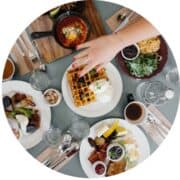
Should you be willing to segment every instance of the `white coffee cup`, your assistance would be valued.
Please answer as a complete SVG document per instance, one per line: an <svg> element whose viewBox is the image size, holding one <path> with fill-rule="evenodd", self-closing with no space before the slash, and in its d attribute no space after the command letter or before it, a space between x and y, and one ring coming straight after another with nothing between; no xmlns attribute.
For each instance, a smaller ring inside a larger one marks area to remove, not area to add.
<svg viewBox="0 0 180 180"><path fill-rule="evenodd" d="M126 106L124 110L124 114L125 120L126 120L130 123L132 124L139 125L145 122L147 118L147 109L145 105L141 102L137 101L133 101L131 102Z"/></svg>

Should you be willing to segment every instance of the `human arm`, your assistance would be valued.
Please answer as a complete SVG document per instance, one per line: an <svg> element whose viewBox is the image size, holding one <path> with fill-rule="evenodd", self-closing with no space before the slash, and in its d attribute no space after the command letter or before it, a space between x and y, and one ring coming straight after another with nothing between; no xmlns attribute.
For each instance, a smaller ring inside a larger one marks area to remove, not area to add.
<svg viewBox="0 0 180 180"><path fill-rule="evenodd" d="M159 32L147 21L144 18L140 17L133 23L128 25L119 31L119 32L108 35L102 36L96 39L77 46L77 50L84 49L83 51L82 51L74 57L73 68L74 68L78 67L82 65L86 65L85 66L82 71L78 72L80 77L82 76L92 69L92 68L97 67L97 71L98 70L113 59L118 53L120 51L124 48L139 41L153 37L159 35Z"/></svg>

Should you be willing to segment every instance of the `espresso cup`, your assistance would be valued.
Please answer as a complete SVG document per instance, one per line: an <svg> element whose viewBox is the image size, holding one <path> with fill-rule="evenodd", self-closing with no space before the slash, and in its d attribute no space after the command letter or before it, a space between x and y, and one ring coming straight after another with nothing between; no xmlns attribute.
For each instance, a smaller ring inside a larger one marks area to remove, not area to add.
<svg viewBox="0 0 180 180"><path fill-rule="evenodd" d="M142 103L138 101L135 101L131 102L126 106L124 110L124 114L125 120L126 120L130 123L132 124L139 125L145 122L147 118L147 111L146 106Z"/></svg>

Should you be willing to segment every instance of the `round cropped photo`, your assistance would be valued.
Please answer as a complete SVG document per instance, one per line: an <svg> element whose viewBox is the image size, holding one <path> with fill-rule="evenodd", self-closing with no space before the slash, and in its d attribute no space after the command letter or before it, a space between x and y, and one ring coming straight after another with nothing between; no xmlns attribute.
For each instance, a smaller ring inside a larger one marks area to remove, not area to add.
<svg viewBox="0 0 180 180"><path fill-rule="evenodd" d="M148 158L160 145L167 136L175 119L179 100L179 75L175 60L164 36L147 20L140 14L120 5L102 1L92 0L78 1L58 6L41 15L31 23L17 38L6 60L3 73L2 92L2 98L6 119L17 141L36 159L45 166L57 172L76 177L91 178L115 176L130 170Z"/></svg>

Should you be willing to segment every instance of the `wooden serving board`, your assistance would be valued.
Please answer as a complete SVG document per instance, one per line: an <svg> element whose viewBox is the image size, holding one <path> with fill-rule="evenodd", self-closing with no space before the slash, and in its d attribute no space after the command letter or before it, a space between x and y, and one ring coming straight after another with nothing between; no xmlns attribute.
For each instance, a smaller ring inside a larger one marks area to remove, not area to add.
<svg viewBox="0 0 180 180"><path fill-rule="evenodd" d="M36 43L39 51L41 55L45 62L46 63L50 63L56 60L72 53L72 50L66 49L62 47L55 41L54 37L48 36L50 37L47 37L35 40ZM86 0L85 5L85 7L82 13L89 21L91 28L90 36L88 40L91 40L105 34L105 32L98 12L95 6L94 5L93 0ZM53 24L52 20L50 19L48 15L44 15L42 16L41 16L32 23L30 25L28 28L28 30L31 34L31 32L40 31L47 31L52 30Z"/></svg>
<svg viewBox="0 0 180 180"><path fill-rule="evenodd" d="M123 8L125 7L121 8L110 17L106 20L107 25L108 25L112 32L116 30L121 23L123 21L119 20L118 21L118 16L122 16L127 14L131 12L131 10L127 8ZM127 25L134 22L140 15L138 15L138 14L134 12L134 14L130 19L128 24Z"/></svg>

